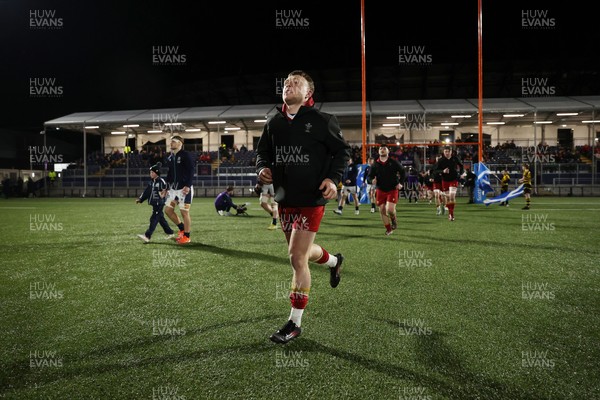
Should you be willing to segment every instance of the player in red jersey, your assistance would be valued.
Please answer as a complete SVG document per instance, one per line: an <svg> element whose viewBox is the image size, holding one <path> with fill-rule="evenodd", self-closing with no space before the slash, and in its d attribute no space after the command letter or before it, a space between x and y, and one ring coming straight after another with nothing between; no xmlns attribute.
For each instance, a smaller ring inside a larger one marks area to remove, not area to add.
<svg viewBox="0 0 600 400"><path fill-rule="evenodd" d="M284 344L298 337L301 333L301 318L308 301L311 284L310 262L327 265L330 271L330 286L335 287L340 283L340 270L344 257L340 253L333 255L314 242L327 202L337 197L337 186L350 156L350 145L343 139L341 129L334 115L322 112L313 106L314 81L306 72L297 70L290 73L285 80L282 96L284 104L277 113L267 120L257 147L257 176L262 185L274 184L275 200L279 205L280 222L288 245L288 252L293 274L290 297L292 308L288 321L269 338L274 342Z"/></svg>
<svg viewBox="0 0 600 400"><path fill-rule="evenodd" d="M377 188L376 195L377 206L379 207L381 218L386 230L385 234L390 235L397 227L396 206L398 199L398 192L402 187L401 182L404 181L406 173L403 166L395 159L389 157L389 149L385 144L379 147L379 156L370 168L369 178Z"/></svg>
<svg viewBox="0 0 600 400"><path fill-rule="evenodd" d="M452 148L449 146L444 146L443 155L438 161L434 167L436 172L441 173L442 181L442 190L446 198L446 205L448 209L448 213L449 221L454 221L454 215L455 201L459 178L464 172L464 167L462 163L458 158L458 157L452 154Z"/></svg>

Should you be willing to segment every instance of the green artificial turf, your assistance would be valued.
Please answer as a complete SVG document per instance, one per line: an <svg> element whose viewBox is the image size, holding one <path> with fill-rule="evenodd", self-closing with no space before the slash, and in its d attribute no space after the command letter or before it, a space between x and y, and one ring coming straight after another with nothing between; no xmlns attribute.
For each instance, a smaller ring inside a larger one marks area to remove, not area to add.
<svg viewBox="0 0 600 400"><path fill-rule="evenodd" d="M358 217L349 205L341 217L331 212L335 206L329 203L316 241L330 252L345 254L340 287L330 289L328 268L312 263L312 287L299 338L283 347L267 339L289 316L290 269L283 232L266 230L271 220L252 197L248 216L219 217L214 210L211 199L194 199L192 243L182 246L166 239L159 226L148 245L135 237L146 230L151 208L132 199L24 199L0 201L2 265L0 273L1 325L0 399L21 399L535 399L600 399L600 336L599 199L534 197L531 210L522 212L523 198L513 200L510 207L469 205L460 197L454 223L435 215L435 207L425 203L409 204L402 198L398 205L398 229L388 238L379 217L364 204Z"/></svg>

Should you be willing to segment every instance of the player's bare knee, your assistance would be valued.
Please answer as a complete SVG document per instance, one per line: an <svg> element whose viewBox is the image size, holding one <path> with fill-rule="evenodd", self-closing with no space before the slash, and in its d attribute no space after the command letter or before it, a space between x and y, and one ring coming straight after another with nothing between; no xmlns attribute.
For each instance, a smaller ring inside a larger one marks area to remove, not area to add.
<svg viewBox="0 0 600 400"><path fill-rule="evenodd" d="M302 269L306 264L307 266L307 256L306 254L302 254L299 252L292 251L288 254L291 266L296 270Z"/></svg>

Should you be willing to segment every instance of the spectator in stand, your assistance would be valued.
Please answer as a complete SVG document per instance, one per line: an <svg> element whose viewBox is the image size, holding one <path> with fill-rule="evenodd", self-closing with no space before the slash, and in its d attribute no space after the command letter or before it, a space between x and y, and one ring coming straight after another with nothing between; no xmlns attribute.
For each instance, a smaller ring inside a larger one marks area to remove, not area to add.
<svg viewBox="0 0 600 400"><path fill-rule="evenodd" d="M123 158L123 154L120 152L118 148L116 148L112 153L111 160L113 161L117 161Z"/></svg>
<svg viewBox="0 0 600 400"><path fill-rule="evenodd" d="M211 157L209 152L202 152L200 156L200 161L206 163L211 163L212 161Z"/></svg>
<svg viewBox="0 0 600 400"><path fill-rule="evenodd" d="M57 172L53 170L48 172L49 182L50 180L50 186L53 187L57 176Z"/></svg>
<svg viewBox="0 0 600 400"><path fill-rule="evenodd" d="M226 144L223 143L219 148L219 156L221 160L222 161L226 161L228 160L230 155L227 148Z"/></svg>
<svg viewBox="0 0 600 400"><path fill-rule="evenodd" d="M154 165L159 162L166 162L166 159L168 156L163 149L155 149L157 150L153 152L153 156L151 157L150 162Z"/></svg>

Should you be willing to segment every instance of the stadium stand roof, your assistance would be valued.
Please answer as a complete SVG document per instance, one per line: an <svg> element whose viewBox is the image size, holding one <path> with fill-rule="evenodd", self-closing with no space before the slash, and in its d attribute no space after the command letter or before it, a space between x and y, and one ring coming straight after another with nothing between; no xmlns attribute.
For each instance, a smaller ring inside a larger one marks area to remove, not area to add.
<svg viewBox="0 0 600 400"><path fill-rule="evenodd" d="M236 126L246 130L261 130L263 124L262 120L275 113L277 104L245 105L198 107L85 112L74 113L44 122L45 128L61 128L78 131L82 131L84 126L100 126L94 130L102 135L126 125L140 125L129 129L129 133L144 133L165 123L182 123L187 128L198 128L210 131L220 129L208 123L212 121L226 121L225 126ZM586 121L593 120L600 112L600 96L580 96L578 97L537 97L515 98L495 98L483 99L483 116L484 124L488 122L504 122L508 125L529 125L537 121L550 121L557 124L581 125ZM434 125L446 122L457 122L459 127L477 126L478 99L465 99L413 100L383 101L371 101L366 103L366 114L369 126L374 127L390 121L386 117L413 115L424 115L427 122ZM320 110L336 115L344 129L360 129L362 118L362 102L326 102L314 104ZM525 114L521 117L508 117L504 115L516 113ZM574 115L557 116L556 113L578 113ZM472 116L469 118L452 117L458 114Z"/></svg>

